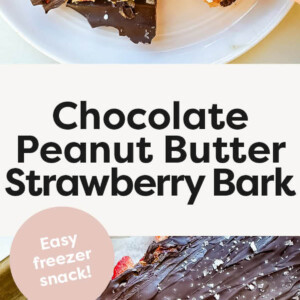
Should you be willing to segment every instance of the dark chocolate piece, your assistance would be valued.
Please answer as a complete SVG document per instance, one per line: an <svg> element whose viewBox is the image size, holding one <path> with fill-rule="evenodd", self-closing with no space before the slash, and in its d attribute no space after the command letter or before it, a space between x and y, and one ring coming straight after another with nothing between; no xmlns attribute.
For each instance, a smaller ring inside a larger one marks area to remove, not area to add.
<svg viewBox="0 0 300 300"><path fill-rule="evenodd" d="M31 0L31 1L34 6L39 5L43 5L44 8L46 13L47 13L52 9L58 8L59 7L64 4L67 0Z"/></svg>
<svg viewBox="0 0 300 300"><path fill-rule="evenodd" d="M222 0L220 3L221 6L225 7L230 5L236 1L237 0Z"/></svg>
<svg viewBox="0 0 300 300"><path fill-rule="evenodd" d="M172 237L162 242L152 244L147 251L144 260L132 269L125 272L120 276L110 282L107 288L97 300L138 300L173 300L182 299L197 300L201 299L212 300L240 300L244 299L249 300L255 299L266 300L284 300L299 299L300 293L300 237Z"/></svg>
<svg viewBox="0 0 300 300"><path fill-rule="evenodd" d="M119 35L128 37L135 43L150 43L156 34L156 0L145 0L125 1L112 3L111 1L105 0L97 0L94 2L81 2L73 3L69 0L67 6L75 10L79 13L86 17L91 26L94 27L106 26L113 27L119 30Z"/></svg>

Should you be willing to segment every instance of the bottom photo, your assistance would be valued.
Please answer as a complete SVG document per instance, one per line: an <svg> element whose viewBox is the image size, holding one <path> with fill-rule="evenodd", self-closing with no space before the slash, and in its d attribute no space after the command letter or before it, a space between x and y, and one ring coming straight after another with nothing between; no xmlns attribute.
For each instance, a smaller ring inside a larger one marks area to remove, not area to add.
<svg viewBox="0 0 300 300"><path fill-rule="evenodd" d="M209 236L156 236L154 237L112 237L115 255L115 267L112 278L105 291L99 296L98 300L135 299L147 300L154 299L168 300L199 299L216 300L261 299L300 300L300 237L251 236L221 236L217 237ZM15 285L10 272L9 257L0 257L0 300L13 300L25 299ZM0 249L6 248L8 245L0 245ZM4 243L9 243L9 239L3 239Z"/></svg>

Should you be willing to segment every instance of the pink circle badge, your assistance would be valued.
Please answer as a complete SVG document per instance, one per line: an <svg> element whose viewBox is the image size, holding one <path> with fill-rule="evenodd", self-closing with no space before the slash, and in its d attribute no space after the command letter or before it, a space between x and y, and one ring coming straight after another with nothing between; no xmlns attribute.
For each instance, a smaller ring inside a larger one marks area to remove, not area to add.
<svg viewBox="0 0 300 300"><path fill-rule="evenodd" d="M16 235L13 242L10 259L12 275L17 285L23 294L31 300L61 300L71 299L76 300L95 300L105 289L112 275L114 262L113 246L107 233L103 227L95 218L84 212L73 208L51 208L43 211L35 215L25 222Z"/></svg>

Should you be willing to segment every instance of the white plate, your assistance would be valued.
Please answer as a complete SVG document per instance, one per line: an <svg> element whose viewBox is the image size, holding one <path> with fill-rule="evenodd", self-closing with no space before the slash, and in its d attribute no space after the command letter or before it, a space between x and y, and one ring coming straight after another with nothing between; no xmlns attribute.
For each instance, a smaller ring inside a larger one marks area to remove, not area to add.
<svg viewBox="0 0 300 300"><path fill-rule="evenodd" d="M29 0L0 0L0 11L6 20L28 41L37 48L49 56L60 62L73 63L223 63L232 60L251 48L269 33L282 19L292 6L293 0L240 0L234 5L228 8L210 8L201 0L158 0L158 34L152 45L134 45L126 37L119 37L115 30L102 28L91 29L85 19L74 11L68 8L60 8L45 15L41 7L33 7Z"/></svg>

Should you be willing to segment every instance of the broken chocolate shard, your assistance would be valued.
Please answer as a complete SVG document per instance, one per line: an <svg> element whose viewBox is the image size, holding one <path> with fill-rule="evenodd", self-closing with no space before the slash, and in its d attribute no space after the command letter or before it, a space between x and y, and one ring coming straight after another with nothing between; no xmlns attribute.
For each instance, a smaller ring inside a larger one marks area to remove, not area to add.
<svg viewBox="0 0 300 300"><path fill-rule="evenodd" d="M163 300L168 299L172 300L183 299L225 300L242 299L269 299L284 300L299 299L300 293L300 237L244 237L171 237L161 242L151 244L146 253L143 260L132 269L126 271L121 275L110 282L107 288L98 300L135 300L139 299L146 300ZM256 252L251 249L253 244L255 245Z"/></svg>
<svg viewBox="0 0 300 300"><path fill-rule="evenodd" d="M209 4L212 7L222 6L225 7L232 5L232 4L237 1L235 0L205 0L205 2Z"/></svg>
<svg viewBox="0 0 300 300"><path fill-rule="evenodd" d="M38 5L42 5L43 6L46 13L47 13L52 9L58 8L66 2L66 0L31 0L31 1L34 6Z"/></svg>
<svg viewBox="0 0 300 300"><path fill-rule="evenodd" d="M222 0L220 3L221 6L225 7L229 6L235 2L237 0Z"/></svg>
<svg viewBox="0 0 300 300"><path fill-rule="evenodd" d="M122 36L126 36L130 38L132 42L150 44L156 33L156 0L115 1L114 2L106 0L97 0L93 2L87 1L72 2L72 0L69 0L67 6L73 9L85 17L93 28L102 26L109 27L113 27L119 30L119 34Z"/></svg>

